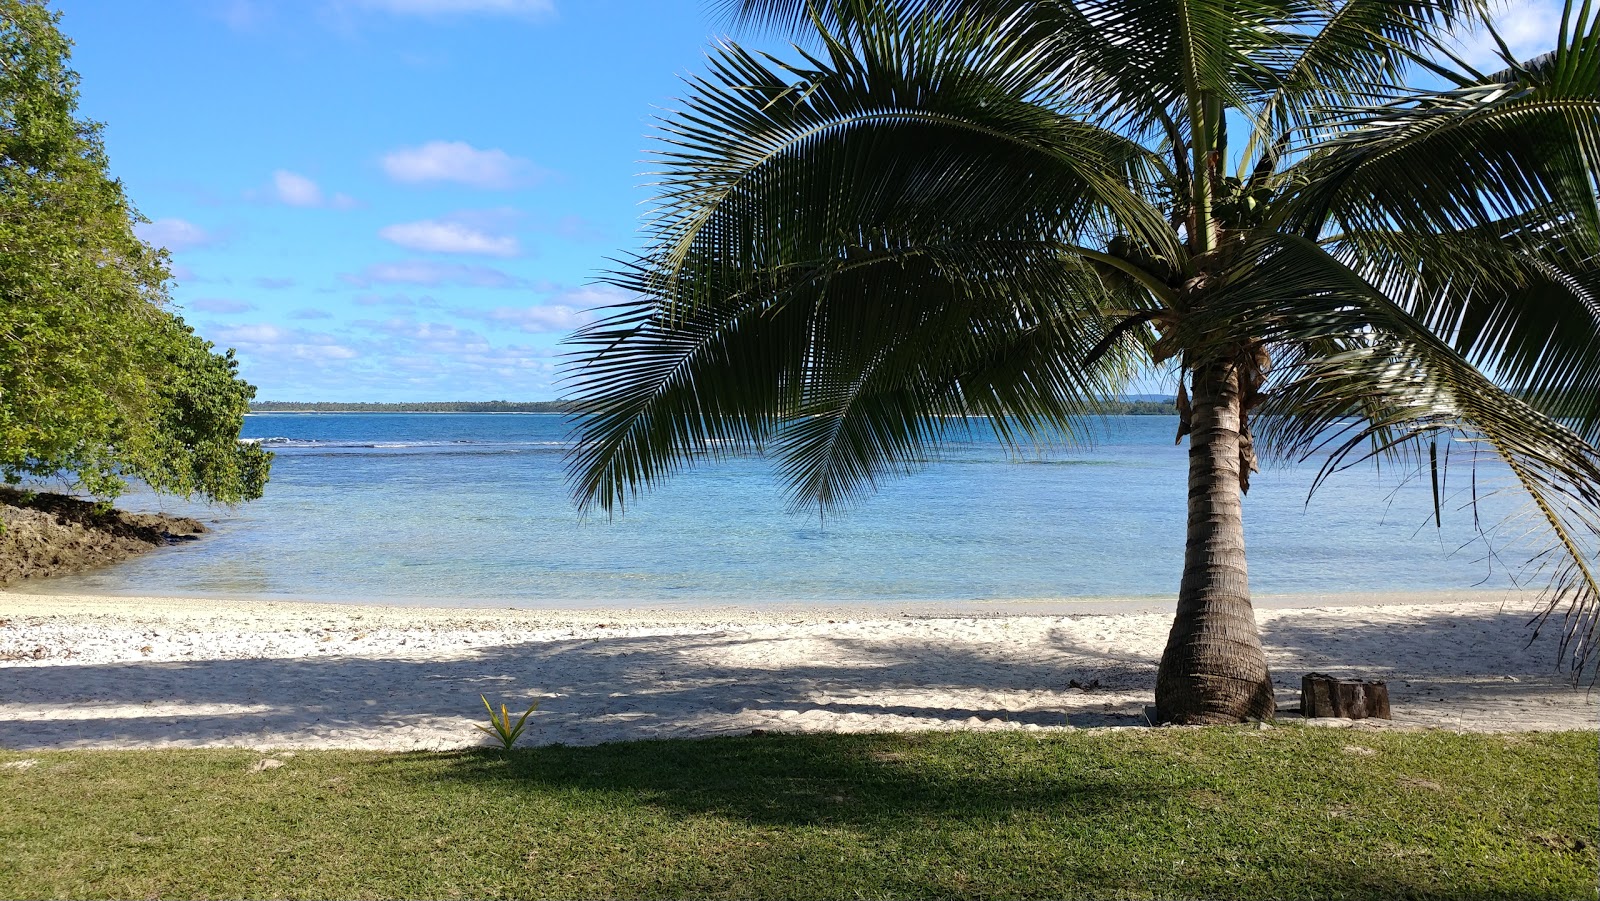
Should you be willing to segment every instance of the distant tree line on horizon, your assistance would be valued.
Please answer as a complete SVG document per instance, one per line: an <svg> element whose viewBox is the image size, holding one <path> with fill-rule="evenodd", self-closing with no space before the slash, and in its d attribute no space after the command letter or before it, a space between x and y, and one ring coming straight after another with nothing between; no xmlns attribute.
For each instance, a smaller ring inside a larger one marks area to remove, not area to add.
<svg viewBox="0 0 1600 901"><path fill-rule="evenodd" d="M318 413L581 413L581 405L572 402L560 401L515 402L496 400L492 401L464 401L369 403L266 401L250 403L250 411L257 413L303 412ZM1110 415L1176 415L1175 398L1158 400L1120 400L1107 402L1105 412Z"/></svg>

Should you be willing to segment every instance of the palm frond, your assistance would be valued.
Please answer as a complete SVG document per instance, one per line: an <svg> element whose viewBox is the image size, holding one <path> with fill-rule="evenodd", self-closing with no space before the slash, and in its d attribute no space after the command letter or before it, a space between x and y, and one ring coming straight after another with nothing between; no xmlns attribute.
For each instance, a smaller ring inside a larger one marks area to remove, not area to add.
<svg viewBox="0 0 1600 901"><path fill-rule="evenodd" d="M1256 422L1261 446L1267 453L1303 459L1316 452L1327 455L1318 481L1349 463L1378 456L1424 463L1429 442L1454 437L1483 444L1508 466L1547 526L1548 542L1530 554L1530 567L1548 578L1546 620L1564 609L1563 644L1577 673L1597 661L1595 644L1600 626L1600 453L1571 429L1497 385L1402 306L1312 241L1287 235L1261 243L1231 277L1231 282L1183 324L1202 348L1212 333L1224 341L1236 332L1250 335L1272 348L1274 367L1267 399Z"/></svg>
<svg viewBox="0 0 1600 901"><path fill-rule="evenodd" d="M808 58L805 65L778 64L730 44L713 57L711 76L697 80L683 111L663 125L659 201L651 223L655 245L676 267L693 264L746 272L797 254L804 260L819 245L870 244L892 227L897 239L937 238L954 220L969 234L1077 235L1127 233L1172 255L1178 253L1164 219L1138 187L1160 179L1159 163L1142 146L1030 101L1031 81L1010 67L982 65L964 38L890 29L869 41L830 44L827 59Z"/></svg>
<svg viewBox="0 0 1600 901"><path fill-rule="evenodd" d="M1291 173L1297 191L1280 206L1281 221L1296 232L1317 238L1331 224L1339 233L1388 232L1439 234L1486 228L1535 210L1553 208L1572 218L1591 251L1600 238L1600 145L1600 17L1592 17L1567 33L1553 52L1536 65L1522 66L1445 91L1416 94L1396 103L1349 111L1337 121L1340 130L1316 145Z"/></svg>
<svg viewBox="0 0 1600 901"><path fill-rule="evenodd" d="M796 507L836 508L873 489L884 474L911 469L936 451L948 430L968 428L973 417L984 417L1008 444L1075 436L1104 400L1120 392L1135 369L1128 358L1138 348L1137 337L1115 342L1111 353L1092 358L1090 352L1116 323L1107 294L1094 272L1070 256L985 259L980 268L965 268L966 261L943 254L858 270L827 285L828 297L819 303L812 361L800 378L804 391L775 442L780 471Z"/></svg>
<svg viewBox="0 0 1600 901"><path fill-rule="evenodd" d="M1311 0L1091 0L1055 3L1050 0L723 0L717 4L736 24L772 29L795 36L815 37L819 30L840 35L882 33L887 22L916 22L940 32L978 25L986 35L983 53L1029 72L1052 101L1069 104L1098 119L1117 123L1141 134L1159 133L1162 123L1184 125L1188 100L1205 93L1236 106L1271 79L1271 71L1254 55L1294 39L1281 26L1293 20L1295 7L1316 7Z"/></svg>
<svg viewBox="0 0 1600 901"><path fill-rule="evenodd" d="M1574 219L1562 219L1560 210L1540 209L1490 227L1436 235L1395 232L1358 234L1324 244L1360 273L1507 390L1567 424L1591 444L1600 440L1600 255L1586 249L1589 242Z"/></svg>
<svg viewBox="0 0 1600 901"><path fill-rule="evenodd" d="M1281 28L1285 39L1256 53L1257 59L1272 72L1271 88L1261 102L1263 121L1274 123L1274 136L1318 123L1327 110L1391 102L1404 92L1404 75L1438 45L1438 37L1486 15L1490 5L1482 0L1337 0L1298 4Z"/></svg>
<svg viewBox="0 0 1600 901"><path fill-rule="evenodd" d="M570 396L586 410L576 424L581 439L568 464L580 505L616 511L634 494L685 464L726 454L773 450L795 505L832 509L851 502L888 472L916 466L937 448L947 428L972 415L990 416L1002 437L1014 441L1070 432L1129 376L1128 354L1137 350L1140 332L1130 331L1094 360L1089 352L1145 293L1114 294L1070 249L1039 242L975 241L870 253L785 268L751 290L714 292L692 307L645 293L571 339L579 349L567 373ZM612 283L642 292L662 284L662 275L642 262L612 277Z"/></svg>

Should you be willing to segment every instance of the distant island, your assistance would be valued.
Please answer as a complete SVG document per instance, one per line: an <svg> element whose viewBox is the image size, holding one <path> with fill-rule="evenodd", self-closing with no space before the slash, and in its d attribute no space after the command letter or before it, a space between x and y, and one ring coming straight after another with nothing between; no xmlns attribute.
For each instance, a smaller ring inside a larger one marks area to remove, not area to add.
<svg viewBox="0 0 1600 901"><path fill-rule="evenodd" d="M250 411L254 413L555 413L560 414L581 412L581 404L563 401L542 401L518 402L496 400L492 401L459 401L368 403L265 401L250 403ZM1146 397L1108 402L1106 412L1112 415L1176 415L1175 398L1154 399Z"/></svg>

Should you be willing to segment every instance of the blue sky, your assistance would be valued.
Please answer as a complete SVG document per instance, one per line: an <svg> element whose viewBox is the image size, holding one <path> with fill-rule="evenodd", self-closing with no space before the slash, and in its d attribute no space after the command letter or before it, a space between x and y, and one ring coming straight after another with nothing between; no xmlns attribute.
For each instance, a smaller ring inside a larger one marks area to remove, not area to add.
<svg viewBox="0 0 1600 901"><path fill-rule="evenodd" d="M725 23L701 0L56 0L82 79L81 114L103 122L113 171L150 223L143 235L173 251L176 304L203 335L240 353L244 375L270 400L546 399L555 397L559 341L611 295L591 283L613 258L637 246L639 219L650 197L642 175L651 117L681 92L681 76L701 71L705 51ZM1504 20L1517 49L1541 49L1555 33L1554 0L1511 3Z"/></svg>

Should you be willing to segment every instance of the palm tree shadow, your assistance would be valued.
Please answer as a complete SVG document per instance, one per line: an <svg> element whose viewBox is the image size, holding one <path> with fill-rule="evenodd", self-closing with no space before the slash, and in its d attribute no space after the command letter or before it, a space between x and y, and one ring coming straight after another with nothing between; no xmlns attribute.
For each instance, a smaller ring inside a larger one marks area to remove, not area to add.
<svg viewBox="0 0 1600 901"><path fill-rule="evenodd" d="M483 720L480 694L513 707L543 696L543 710L530 721L530 742L575 744L772 731L879 731L984 725L999 728L1143 724L1156 661L1079 642L1059 628L1026 654L957 642L887 643L865 638L816 637L817 655L788 657L778 665L750 650L748 636L733 632L689 636L647 635L509 643L442 657L329 657L6 667L0 683L0 748L29 749L134 745L274 747L308 745L410 749L457 747L484 739L471 726ZM1524 617L1516 611L1426 619L1404 627L1351 628L1350 620L1311 612L1269 621L1264 637L1280 686L1280 706L1293 708L1300 674L1316 670L1390 680L1396 711L1426 725L1526 728L1554 718L1569 728L1592 728L1595 697L1574 690L1554 674L1554 650L1543 643L1527 649Z"/></svg>
<svg viewBox="0 0 1600 901"><path fill-rule="evenodd" d="M593 746L549 746L511 751L468 751L452 753L447 767L432 778L468 783L510 801L555 792L611 793L667 811L674 816L715 816L758 826L847 826L895 833L918 821L968 827L1005 823L1015 812L1049 810L1070 818L1115 819L1118 810L1166 803L1177 788L1128 782L1089 772L1035 774L1019 782L1015 769L974 756L953 767L946 758L933 765L918 759L918 748L940 736L837 735L791 734L602 744ZM387 758L390 766L402 764L403 758Z"/></svg>
<svg viewBox="0 0 1600 901"><path fill-rule="evenodd" d="M1338 614L1312 610L1275 618L1263 625L1263 640L1270 653L1302 665L1324 665L1350 668L1374 674L1408 674L1449 673L1470 676L1524 675L1537 678L1554 677L1561 662L1555 627L1544 631L1536 638L1529 624L1533 613L1510 605L1499 610L1463 616L1440 613L1413 619L1400 626L1381 621L1382 608L1373 608L1372 620L1352 619L1347 610Z"/></svg>
<svg viewBox="0 0 1600 901"><path fill-rule="evenodd" d="M1279 689L1280 708L1298 714L1300 677L1311 672L1387 682L1397 721L1414 725L1491 730L1538 728L1593 729L1597 695L1562 671L1559 638L1553 629L1534 636L1528 611L1509 606L1498 610L1465 615L1433 614L1398 625L1382 622L1377 609L1369 622L1315 610L1272 619L1263 628L1263 638Z"/></svg>

